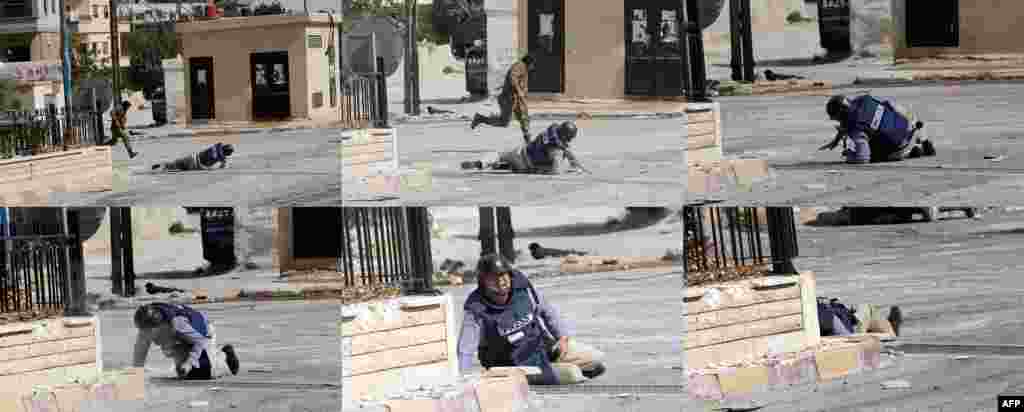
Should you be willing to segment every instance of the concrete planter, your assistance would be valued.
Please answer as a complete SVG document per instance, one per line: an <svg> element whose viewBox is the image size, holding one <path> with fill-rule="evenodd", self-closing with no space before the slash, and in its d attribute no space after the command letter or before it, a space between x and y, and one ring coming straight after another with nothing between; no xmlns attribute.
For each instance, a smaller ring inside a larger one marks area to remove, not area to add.
<svg viewBox="0 0 1024 412"><path fill-rule="evenodd" d="M709 104L688 104L685 111L686 143L685 149L688 165L720 161L722 157L722 143L720 106L717 102Z"/></svg>
<svg viewBox="0 0 1024 412"><path fill-rule="evenodd" d="M38 204L41 199L45 203L50 192L75 192L108 191L113 189L113 173L111 147L100 146L43 154L17 159L0 160L0 198L10 207L18 203L31 203Z"/></svg>
<svg viewBox="0 0 1024 412"><path fill-rule="evenodd" d="M0 325L0 410L24 410L19 403L27 396L31 396L35 386L56 386L93 379L102 371L99 322L97 317L69 318L58 317L49 319ZM64 408L60 410L78 410Z"/></svg>
<svg viewBox="0 0 1024 412"><path fill-rule="evenodd" d="M453 383L458 376L458 364L456 348L456 324L452 299L449 295L434 297L404 297L342 306L341 333L342 373L342 409L346 410L357 401L382 401L387 399L389 393L409 387Z"/></svg>
<svg viewBox="0 0 1024 412"><path fill-rule="evenodd" d="M397 129L392 128L387 129L359 129L342 132L341 156L343 185L355 185L354 191L368 191L372 193L398 193L401 180L399 170Z"/></svg>
<svg viewBox="0 0 1024 412"><path fill-rule="evenodd" d="M145 400L145 385L144 368L130 368L123 370L118 370L100 374L94 379L90 379L85 382L72 384L62 384L38 388L34 394L22 397L20 401L24 411L31 412L47 412L51 411L76 412L81 410L83 401Z"/></svg>
<svg viewBox="0 0 1024 412"><path fill-rule="evenodd" d="M753 360L769 355L796 352L818 344L820 340L817 312L814 275L810 272L805 272L797 276L778 277L774 276L699 287L687 288L685 298L686 311L684 317L684 352L688 369L697 369Z"/></svg>

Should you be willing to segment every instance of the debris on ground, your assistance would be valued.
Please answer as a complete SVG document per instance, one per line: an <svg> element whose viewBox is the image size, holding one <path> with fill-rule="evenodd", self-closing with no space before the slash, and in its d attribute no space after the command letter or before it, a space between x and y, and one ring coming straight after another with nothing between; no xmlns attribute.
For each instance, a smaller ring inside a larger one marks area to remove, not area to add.
<svg viewBox="0 0 1024 412"><path fill-rule="evenodd" d="M401 296L401 289L397 287L389 287L381 285L371 285L369 286L361 285L341 290L341 299L344 304L353 304L371 301L395 298Z"/></svg>
<svg viewBox="0 0 1024 412"><path fill-rule="evenodd" d="M333 282L340 282L342 276L340 271L335 270L313 269L309 269L305 270L297 270L285 272L280 276L291 283L310 283Z"/></svg>
<svg viewBox="0 0 1024 412"><path fill-rule="evenodd" d="M887 381L881 383L882 388L886 390L891 390L908 389L912 388L910 382L903 380L893 380Z"/></svg>
<svg viewBox="0 0 1024 412"><path fill-rule="evenodd" d="M1005 160L1006 156L1002 155L986 155L984 158L993 162L999 162L1003 160Z"/></svg>

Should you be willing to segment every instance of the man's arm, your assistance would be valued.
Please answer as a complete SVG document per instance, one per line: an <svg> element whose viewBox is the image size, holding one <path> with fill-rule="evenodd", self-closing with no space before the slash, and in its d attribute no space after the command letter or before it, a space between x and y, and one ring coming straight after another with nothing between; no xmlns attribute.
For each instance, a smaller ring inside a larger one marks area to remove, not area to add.
<svg viewBox="0 0 1024 412"><path fill-rule="evenodd" d="M572 167L589 174L591 172L583 166L578 160L572 152L572 151L567 148L563 149L564 156L569 162Z"/></svg>
<svg viewBox="0 0 1024 412"><path fill-rule="evenodd" d="M151 339L148 332L141 330L137 333L137 336L134 348L133 365L135 367L141 368L145 366L151 344Z"/></svg>
<svg viewBox="0 0 1024 412"><path fill-rule="evenodd" d="M555 339L558 340L565 336L568 336L568 331L561 319L556 308L544 299L538 290L535 296L536 296L540 315L542 320L547 327L548 331L552 334Z"/></svg>
<svg viewBox="0 0 1024 412"><path fill-rule="evenodd" d="M459 370L463 373L472 368L474 356L478 350L481 338L481 326L479 320L470 312L466 312L463 320L458 343Z"/></svg>
<svg viewBox="0 0 1024 412"><path fill-rule="evenodd" d="M192 327L188 319L183 316L177 316L172 321L176 335L187 343L191 344L190 361L192 365L198 367L200 358L203 350L207 349L209 339L198 332Z"/></svg>
<svg viewBox="0 0 1024 412"><path fill-rule="evenodd" d="M525 64L519 63L515 63L511 69L511 77L513 89L516 95L525 98L527 95L528 87L527 83L528 79L528 73Z"/></svg>

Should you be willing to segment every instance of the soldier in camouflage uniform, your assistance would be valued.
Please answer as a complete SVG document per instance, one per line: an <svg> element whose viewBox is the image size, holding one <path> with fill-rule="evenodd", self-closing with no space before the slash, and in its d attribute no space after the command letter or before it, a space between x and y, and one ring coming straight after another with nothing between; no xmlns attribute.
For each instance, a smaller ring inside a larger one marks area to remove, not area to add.
<svg viewBox="0 0 1024 412"><path fill-rule="evenodd" d="M529 128L529 117L527 103L527 96L528 90L527 85L529 73L534 68L532 56L527 55L511 66L507 74L501 93L497 99L500 109L500 113L489 116L484 116L478 113L474 117L471 124L471 129L475 129L478 125L483 124L498 127L509 127L513 114L519 123L524 141L528 144L531 139Z"/></svg>
<svg viewBox="0 0 1024 412"><path fill-rule="evenodd" d="M135 157L139 154L132 149L127 131L126 120L126 112L131 108L131 103L127 101L122 101L119 109L117 108L111 111L111 131L112 139L106 143L112 146L116 145L118 141L122 142L131 159Z"/></svg>

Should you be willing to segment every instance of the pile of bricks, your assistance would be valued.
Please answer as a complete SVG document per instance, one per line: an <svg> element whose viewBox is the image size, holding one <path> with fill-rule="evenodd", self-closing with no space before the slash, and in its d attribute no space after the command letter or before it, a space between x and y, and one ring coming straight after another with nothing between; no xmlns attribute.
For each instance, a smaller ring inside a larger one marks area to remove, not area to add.
<svg viewBox="0 0 1024 412"><path fill-rule="evenodd" d="M529 388L525 374L512 370L497 374L485 376L477 375L465 375L453 383L428 386L421 386L398 391L382 401L364 402L355 402L356 410L368 412L527 412L538 410L531 400Z"/></svg>

